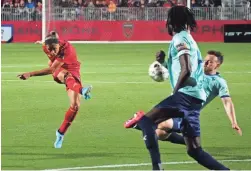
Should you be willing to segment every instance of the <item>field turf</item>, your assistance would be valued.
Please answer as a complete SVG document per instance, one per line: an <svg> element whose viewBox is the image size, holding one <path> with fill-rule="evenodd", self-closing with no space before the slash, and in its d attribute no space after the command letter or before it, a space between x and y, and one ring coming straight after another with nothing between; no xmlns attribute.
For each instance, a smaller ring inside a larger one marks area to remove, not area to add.
<svg viewBox="0 0 251 171"><path fill-rule="evenodd" d="M141 136L141 132L134 130L127 130L123 128L124 121L131 117L134 112L140 109L147 111L161 100L171 93L169 82L157 83L148 78L148 66L154 59L155 52L160 49L167 49L169 45L163 44L75 44L81 64L82 80L84 84L93 84L92 100L88 101L82 100L81 109L76 119L66 135L62 149L54 149L55 132L63 120L65 111L69 108L69 101L64 86L54 83L51 76L35 77L25 81L18 80L16 75L23 72L37 70L46 67L48 59L39 45L27 44L2 44L2 65L2 138L2 170L39 170L65 168L94 169L133 170L152 169L148 164L141 166L140 163L150 163L150 159ZM251 44L200 43L199 46L204 56L207 50L215 49L223 52L225 56L225 61L220 71L222 76L227 80L234 103L239 124L243 130L242 138L232 129L219 98L215 100L202 111L201 117L202 142L204 149L220 160L225 160L225 164L232 169L238 169L251 170L251 107L250 103L251 95ZM167 142L160 142L160 147L162 154L162 161L167 162L164 166L165 170L176 170L181 169L190 170L205 169L196 163L184 162L193 160L186 155L185 146L171 144ZM105 169L105 165L112 165ZM136 164L131 166L126 164Z"/></svg>

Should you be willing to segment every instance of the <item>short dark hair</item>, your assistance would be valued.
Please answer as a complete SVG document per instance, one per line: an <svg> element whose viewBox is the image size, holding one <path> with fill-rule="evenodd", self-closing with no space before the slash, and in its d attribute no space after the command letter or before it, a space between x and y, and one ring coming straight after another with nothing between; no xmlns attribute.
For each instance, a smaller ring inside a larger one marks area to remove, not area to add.
<svg viewBox="0 0 251 171"><path fill-rule="evenodd" d="M224 60L224 56L223 55L220 51L211 50L207 52L207 54L216 56L220 64L222 64Z"/></svg>
<svg viewBox="0 0 251 171"><path fill-rule="evenodd" d="M59 43L58 36L58 35L55 31L51 31L45 38L45 44L47 45L58 44Z"/></svg>
<svg viewBox="0 0 251 171"><path fill-rule="evenodd" d="M163 50L161 50L156 53L156 57L163 58L165 58L166 54L165 53Z"/></svg>
<svg viewBox="0 0 251 171"><path fill-rule="evenodd" d="M55 36L47 36L45 39L45 44L47 45L58 44L59 41L58 40Z"/></svg>
<svg viewBox="0 0 251 171"><path fill-rule="evenodd" d="M172 36L174 31L175 32L178 33L189 28L192 32L196 27L197 25L194 14L192 11L192 10L185 6L175 6L168 10L168 15L166 23L166 27L168 28L168 33Z"/></svg>

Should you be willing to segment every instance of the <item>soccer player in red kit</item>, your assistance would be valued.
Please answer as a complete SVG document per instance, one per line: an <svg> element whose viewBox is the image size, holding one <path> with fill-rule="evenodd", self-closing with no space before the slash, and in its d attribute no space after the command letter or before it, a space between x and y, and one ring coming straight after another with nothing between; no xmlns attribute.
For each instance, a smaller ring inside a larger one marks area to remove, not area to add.
<svg viewBox="0 0 251 171"><path fill-rule="evenodd" d="M81 83L80 76L80 62L78 61L75 49L69 42L65 41L59 39L56 32L50 32L50 34L45 38L45 42L43 44L43 49L45 53L49 59L49 67L38 71L27 72L22 74L19 74L18 77L23 80L26 80L31 77L38 76L42 76L51 74L56 82L60 84L65 84L68 96L70 100L70 106L65 115L64 120L60 127L56 132L56 140L54 144L54 148L61 148L62 146L64 135L74 119L79 109L80 105L80 100L81 94L86 100L90 99L90 92L92 88L91 86L87 86L83 87Z"/></svg>

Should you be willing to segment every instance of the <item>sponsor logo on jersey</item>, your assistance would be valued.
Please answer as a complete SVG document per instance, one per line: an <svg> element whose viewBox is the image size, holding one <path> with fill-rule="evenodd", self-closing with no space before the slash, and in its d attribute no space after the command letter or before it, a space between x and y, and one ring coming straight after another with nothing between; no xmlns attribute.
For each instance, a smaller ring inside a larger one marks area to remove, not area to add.
<svg viewBox="0 0 251 171"><path fill-rule="evenodd" d="M177 48L178 52L184 50L189 50L188 46L184 43L179 43L181 44L176 45L176 50Z"/></svg>

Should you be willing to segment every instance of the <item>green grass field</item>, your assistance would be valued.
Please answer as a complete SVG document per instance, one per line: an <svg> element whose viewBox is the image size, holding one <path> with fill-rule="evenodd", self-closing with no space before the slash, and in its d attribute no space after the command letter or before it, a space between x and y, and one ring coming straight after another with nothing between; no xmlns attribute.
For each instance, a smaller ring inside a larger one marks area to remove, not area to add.
<svg viewBox="0 0 251 171"><path fill-rule="evenodd" d="M94 88L92 94L93 98L89 101L82 100L81 109L76 119L66 135L62 149L54 149L55 132L63 120L65 111L69 108L69 102L64 86L53 82L51 76L38 77L25 81L20 81L15 77L18 73L40 69L46 67L48 59L43 53L40 45L26 44L2 44L2 170L25 170L30 169L35 170L81 167L78 169L95 169L134 170L151 169L150 165L141 166L140 163L150 163L150 159L141 136L141 132L134 130L127 130L123 128L123 123L136 111L140 109L147 111L154 105L171 93L169 82L157 83L148 78L148 66L154 59L155 52L160 49L167 49L167 45L163 44L75 44L82 66L82 79L85 84L92 84ZM227 80L235 106L239 124L243 130L243 137L238 136L236 132L232 130L219 98L215 100L202 111L201 118L202 142L204 149L220 160L227 160L224 164L233 169L240 169L251 170L251 107L250 103L251 93L251 44L244 44L202 43L198 45L205 56L207 50L213 49L220 50L225 53L225 61L220 71L223 77ZM163 162L168 162L164 166L165 170L176 170L180 169L195 170L204 168L195 163L182 163L183 161L194 161L186 155L185 146L175 145L166 142L160 142ZM102 165L113 165L104 169ZM130 167L125 164L137 164Z"/></svg>

